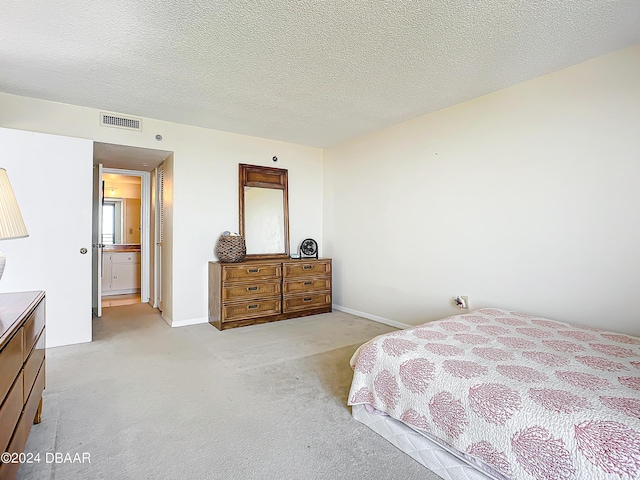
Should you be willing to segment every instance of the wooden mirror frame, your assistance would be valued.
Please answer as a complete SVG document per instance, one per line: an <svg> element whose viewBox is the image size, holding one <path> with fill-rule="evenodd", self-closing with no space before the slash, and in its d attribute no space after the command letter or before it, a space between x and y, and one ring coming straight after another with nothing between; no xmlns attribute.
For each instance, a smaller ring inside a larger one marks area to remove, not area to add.
<svg viewBox="0 0 640 480"><path fill-rule="evenodd" d="M288 170L275 168L244 164L239 164L239 225L240 235L244 236L246 231L245 226L245 210L244 187L257 187L283 190L284 230L285 251L282 253L252 254L247 252L245 258L250 260L269 259L280 259L289 258L290 251L289 220L288 195Z"/></svg>

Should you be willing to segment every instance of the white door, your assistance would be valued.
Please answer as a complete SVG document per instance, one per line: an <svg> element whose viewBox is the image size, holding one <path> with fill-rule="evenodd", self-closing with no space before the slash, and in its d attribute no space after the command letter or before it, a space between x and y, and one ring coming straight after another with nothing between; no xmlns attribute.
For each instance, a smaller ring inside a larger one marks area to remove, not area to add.
<svg viewBox="0 0 640 480"><path fill-rule="evenodd" d="M0 247L7 257L7 264L0 286L0 292L46 290L46 348L92 341L91 289L92 265L91 255L93 142L89 140L10 129L0 128L0 165L6 168L29 234L27 238L4 241Z"/></svg>
<svg viewBox="0 0 640 480"><path fill-rule="evenodd" d="M103 202L103 189L102 172L103 168L102 164L93 165L93 204L92 227L92 294L92 311L95 316L101 317L102 313L101 299L102 295L103 260L102 255L104 246L102 242Z"/></svg>

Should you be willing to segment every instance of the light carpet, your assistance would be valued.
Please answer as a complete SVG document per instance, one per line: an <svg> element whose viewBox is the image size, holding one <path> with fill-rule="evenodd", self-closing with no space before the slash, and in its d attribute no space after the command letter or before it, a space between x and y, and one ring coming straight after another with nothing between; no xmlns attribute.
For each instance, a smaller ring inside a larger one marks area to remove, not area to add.
<svg viewBox="0 0 640 480"><path fill-rule="evenodd" d="M41 462L21 465L17 478L21 480L114 479L410 479L430 480L440 478L352 418L346 404L352 373L348 361L359 344L394 328L340 312L247 327L220 332L208 324L171 329L148 304L107 308L102 319L94 320L94 342L47 350L47 387L45 391L42 423L33 426L25 451L40 454ZM53 454L90 454L90 463L56 463L44 461Z"/></svg>

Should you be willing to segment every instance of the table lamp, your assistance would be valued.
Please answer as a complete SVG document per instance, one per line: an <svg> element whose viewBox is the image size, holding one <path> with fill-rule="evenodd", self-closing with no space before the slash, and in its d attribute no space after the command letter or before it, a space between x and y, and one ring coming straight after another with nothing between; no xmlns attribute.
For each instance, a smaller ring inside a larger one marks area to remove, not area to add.
<svg viewBox="0 0 640 480"><path fill-rule="evenodd" d="M5 169L0 167L0 240L28 237L28 234L25 225ZM2 277L6 262L6 257L0 250L0 280Z"/></svg>

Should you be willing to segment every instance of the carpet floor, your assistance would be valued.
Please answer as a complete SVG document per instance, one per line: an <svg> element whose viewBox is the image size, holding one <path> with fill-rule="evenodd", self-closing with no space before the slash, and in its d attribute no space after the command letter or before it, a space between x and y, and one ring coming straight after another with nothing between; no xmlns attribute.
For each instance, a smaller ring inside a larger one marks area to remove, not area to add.
<svg viewBox="0 0 640 480"><path fill-rule="evenodd" d="M40 462L21 465L18 480L127 479L379 479L428 480L440 478L352 418L346 403L352 375L348 360L360 344L394 328L340 312L236 329L221 332L207 324L171 329L154 309L145 304L105 308L103 318L94 320L94 342L47 350L47 373L42 422L32 428L25 452L40 453Z"/></svg>

